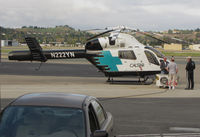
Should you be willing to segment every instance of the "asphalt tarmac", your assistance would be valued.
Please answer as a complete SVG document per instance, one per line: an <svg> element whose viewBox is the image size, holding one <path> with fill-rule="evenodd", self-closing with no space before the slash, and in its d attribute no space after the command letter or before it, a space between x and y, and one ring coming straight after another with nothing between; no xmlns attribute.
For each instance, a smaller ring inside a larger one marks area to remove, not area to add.
<svg viewBox="0 0 200 137"><path fill-rule="evenodd" d="M21 62L2 62L1 65L0 72L0 76L1 74L6 75L18 75L43 76L58 76L65 77L69 76L74 77L102 77L104 76L103 73L99 73L96 71L98 71L93 65L89 64L72 64L48 63L43 63L39 70L36 70L39 68L40 64L41 63Z"/></svg>
<svg viewBox="0 0 200 137"><path fill-rule="evenodd" d="M155 134L178 133L196 133L196 130L200 129L200 99L196 98L190 98L192 99L184 98L166 98L162 99L154 98L149 99L147 98L139 98L141 99L133 98L119 98L115 99L103 98L99 98L104 107L107 111L111 112L114 117L114 131L116 135L124 135L147 134ZM2 104L3 108L9 102L14 99L3 99ZM178 129L176 130L172 130L173 128ZM182 128L182 130L177 130L180 129Z"/></svg>
<svg viewBox="0 0 200 137"><path fill-rule="evenodd" d="M17 75L24 75L43 76L62 76L67 77L65 76L80 77L104 77L104 74L102 73L98 73L98 69L96 69L96 67L92 65L85 59L81 59L63 60L51 60L46 63L42 63L41 67L40 67L40 63L36 62L19 62L15 61L11 62L7 60L4 59L0 64L1 66L0 71L1 69L0 74ZM180 72L179 71L180 74L185 73L184 70L186 62L186 59L184 58L177 58L176 61L177 65L178 64ZM192 59L195 61L197 69L195 70L198 70L200 66L200 58L194 58L196 59ZM40 71L37 71L39 67L41 68L38 70Z"/></svg>
<svg viewBox="0 0 200 137"><path fill-rule="evenodd" d="M43 64L39 71L34 70L39 66L39 63L15 62L2 62L0 66L1 87L2 99L1 103L3 108L16 97L27 92L21 92L29 90L32 92L49 91L56 90L62 92L66 90L75 90L79 93L91 95L98 97L105 109L113 114L114 118L116 135L126 135L133 136L136 134L152 134L175 133L194 133L200 131L200 94L199 77L196 77L200 74L199 69L199 62L197 62L195 90L196 91L184 91L185 82L184 59L177 63L179 64L180 71L179 71L181 78L179 87L174 91L169 91L165 89L159 89L153 85L138 85L134 83L124 83L111 85L105 82L107 80L101 72L100 74L95 67L85 62L84 64L82 60L80 65L78 60L77 63L47 63ZM188 96L193 93L193 96ZM85 92L86 89L89 92ZM182 97L185 93L186 95Z"/></svg>

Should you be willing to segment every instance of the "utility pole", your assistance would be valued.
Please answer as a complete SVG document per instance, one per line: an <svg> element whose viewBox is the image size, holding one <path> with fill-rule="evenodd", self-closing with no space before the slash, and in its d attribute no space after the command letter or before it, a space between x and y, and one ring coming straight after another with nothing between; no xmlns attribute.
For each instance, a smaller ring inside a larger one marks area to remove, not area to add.
<svg viewBox="0 0 200 137"><path fill-rule="evenodd" d="M2 107L1 101L2 103L1 98L1 77L0 80L0 113L1 111L1 105ZM1 36L0 39L0 68L1 66L1 50L2 52L1 47ZM1 34L0 33L0 35L1 35Z"/></svg>
<svg viewBox="0 0 200 137"><path fill-rule="evenodd" d="M2 109L2 105L1 92L1 78L0 81L0 113Z"/></svg>
<svg viewBox="0 0 200 137"><path fill-rule="evenodd" d="M0 66L1 64L1 50L2 52L1 45L1 35L3 34L0 34ZM0 30L0 32L1 32L1 31Z"/></svg>

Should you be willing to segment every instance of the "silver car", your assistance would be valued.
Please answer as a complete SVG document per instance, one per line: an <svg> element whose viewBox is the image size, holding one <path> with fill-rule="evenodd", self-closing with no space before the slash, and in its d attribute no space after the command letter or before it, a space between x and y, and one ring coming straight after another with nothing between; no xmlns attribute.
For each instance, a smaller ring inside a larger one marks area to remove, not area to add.
<svg viewBox="0 0 200 137"><path fill-rule="evenodd" d="M0 129L0 137L105 137L112 136L113 124L113 119L112 115L104 110L102 106L96 98L90 96L73 94L57 93L36 93L24 95L18 98L11 103L3 110L1 114Z"/></svg>

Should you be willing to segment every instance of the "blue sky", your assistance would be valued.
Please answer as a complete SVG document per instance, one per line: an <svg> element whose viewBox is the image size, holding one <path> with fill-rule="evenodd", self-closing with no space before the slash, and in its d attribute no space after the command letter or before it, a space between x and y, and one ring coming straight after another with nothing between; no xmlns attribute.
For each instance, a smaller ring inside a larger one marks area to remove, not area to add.
<svg viewBox="0 0 200 137"><path fill-rule="evenodd" d="M20 27L25 25L28 26L32 25L37 26L42 26L44 27L60 25L68 25L78 29L104 28L110 26L114 26L123 25L131 27L138 28L144 30L165 30L177 28L180 29L192 29L200 27L200 0L0 0L1 5L0 12L0 26L9 27Z"/></svg>

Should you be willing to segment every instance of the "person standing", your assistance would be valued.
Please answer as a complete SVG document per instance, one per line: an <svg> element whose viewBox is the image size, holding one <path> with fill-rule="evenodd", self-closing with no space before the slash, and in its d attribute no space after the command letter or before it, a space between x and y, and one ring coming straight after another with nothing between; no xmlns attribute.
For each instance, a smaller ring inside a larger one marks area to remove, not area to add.
<svg viewBox="0 0 200 137"><path fill-rule="evenodd" d="M162 61L161 59L160 65L161 73L162 74L168 74L167 67L169 63L168 61L167 63L167 58L165 56Z"/></svg>
<svg viewBox="0 0 200 137"><path fill-rule="evenodd" d="M173 56L171 59L171 62L168 64L167 69L169 73L169 89L173 89L174 90L175 89L176 81L176 77L178 72L178 68L176 62L175 64L175 59Z"/></svg>
<svg viewBox="0 0 200 137"><path fill-rule="evenodd" d="M187 56L187 61L186 68L184 69L186 69L187 83L187 87L184 89L189 90L191 89L192 91L194 88L194 76L195 62L191 60L193 59L189 56L188 58Z"/></svg>

